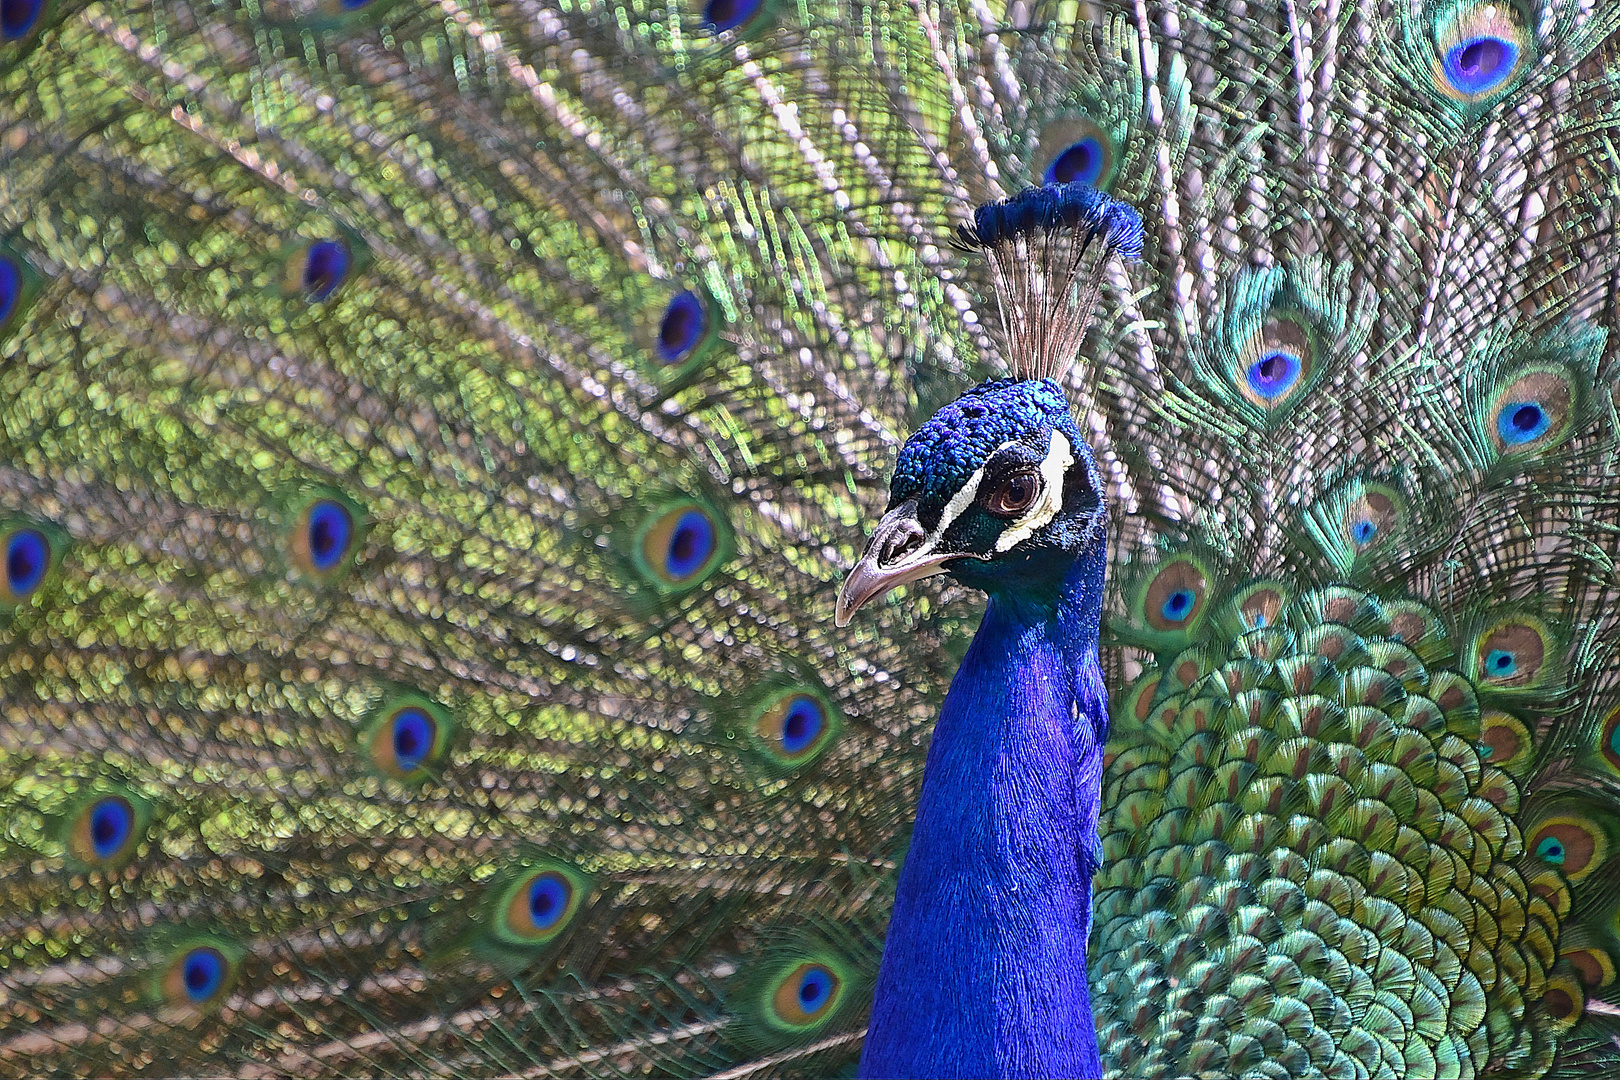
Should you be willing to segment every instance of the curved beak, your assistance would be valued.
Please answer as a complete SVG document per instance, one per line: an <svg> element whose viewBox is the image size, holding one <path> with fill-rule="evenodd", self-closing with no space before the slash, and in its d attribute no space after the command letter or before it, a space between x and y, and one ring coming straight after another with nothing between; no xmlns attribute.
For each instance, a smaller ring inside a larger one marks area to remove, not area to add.
<svg viewBox="0 0 1620 1080"><path fill-rule="evenodd" d="M870 536L864 553L845 579L836 603L835 624L841 628L847 626L854 612L869 601L901 585L943 572L945 562L962 557L960 552L933 552L926 532L916 517L917 507L915 500L909 500L887 513Z"/></svg>

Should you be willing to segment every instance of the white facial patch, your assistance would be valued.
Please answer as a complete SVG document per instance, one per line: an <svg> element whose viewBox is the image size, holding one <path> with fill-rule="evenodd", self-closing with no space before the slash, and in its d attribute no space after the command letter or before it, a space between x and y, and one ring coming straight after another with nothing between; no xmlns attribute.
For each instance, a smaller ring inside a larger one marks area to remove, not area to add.
<svg viewBox="0 0 1620 1080"><path fill-rule="evenodd" d="M1041 499L1025 516L1005 530L996 541L995 551L1006 552L1052 521L1062 509L1065 476L1067 471L1075 462L1070 441L1060 432L1053 429L1047 455L1039 468L1044 482Z"/></svg>
<svg viewBox="0 0 1620 1080"><path fill-rule="evenodd" d="M928 536L925 543L911 558L919 558L931 554L941 541L949 528L974 502L984 475L984 467L974 471L963 485L953 496L944 509L936 527ZM1009 440L997 448L996 452L1014 444L1017 440Z"/></svg>
<svg viewBox="0 0 1620 1080"><path fill-rule="evenodd" d="M952 498L944 509L938 524L929 538L925 548L930 551L942 538L952 523L974 503L985 469L981 467L974 472Z"/></svg>

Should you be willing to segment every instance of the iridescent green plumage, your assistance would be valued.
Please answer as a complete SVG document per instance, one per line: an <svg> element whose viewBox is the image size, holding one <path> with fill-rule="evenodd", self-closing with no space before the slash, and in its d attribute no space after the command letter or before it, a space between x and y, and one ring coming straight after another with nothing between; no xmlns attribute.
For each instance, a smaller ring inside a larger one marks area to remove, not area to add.
<svg viewBox="0 0 1620 1080"><path fill-rule="evenodd" d="M793 4L53 1L8 5L0 68L0 544L0 1073L337 1075L834 1074L854 1061L935 711L977 616L967 597L922 583L836 632L833 599L908 431L997 365L1002 346L980 260L949 245L973 205L1045 177L1059 155L1144 213L1144 264L1110 271L1072 386L1111 490L1114 567L1104 646L1115 707L1092 959L1105 1062L1121 1075L1572 1074L1614 1063L1620 1004L1620 652L1615 398L1616 24L1611 5Z"/></svg>

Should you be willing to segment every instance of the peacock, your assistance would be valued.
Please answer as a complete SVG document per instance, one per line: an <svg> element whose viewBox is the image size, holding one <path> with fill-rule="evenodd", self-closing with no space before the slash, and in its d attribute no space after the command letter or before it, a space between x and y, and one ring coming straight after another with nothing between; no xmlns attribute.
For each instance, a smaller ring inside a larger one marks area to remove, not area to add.
<svg viewBox="0 0 1620 1080"><path fill-rule="evenodd" d="M1620 315L1620 5L1576 0L915 0L2 0L0 30L0 1072L7 1076L665 1076L1570 1077L1620 1070Z"/></svg>

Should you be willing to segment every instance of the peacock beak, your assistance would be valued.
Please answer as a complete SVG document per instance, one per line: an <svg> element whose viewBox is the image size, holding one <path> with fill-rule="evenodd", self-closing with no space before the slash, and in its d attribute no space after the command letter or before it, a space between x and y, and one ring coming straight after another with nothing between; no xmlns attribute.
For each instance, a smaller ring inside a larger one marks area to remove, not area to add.
<svg viewBox="0 0 1620 1080"><path fill-rule="evenodd" d="M963 556L961 552L940 552L933 550L938 537L930 537L918 519L916 500L908 500L886 514L870 536L864 553L845 579L836 604L835 623L840 628L848 625L854 612L869 601L903 584L945 572L944 563Z"/></svg>

